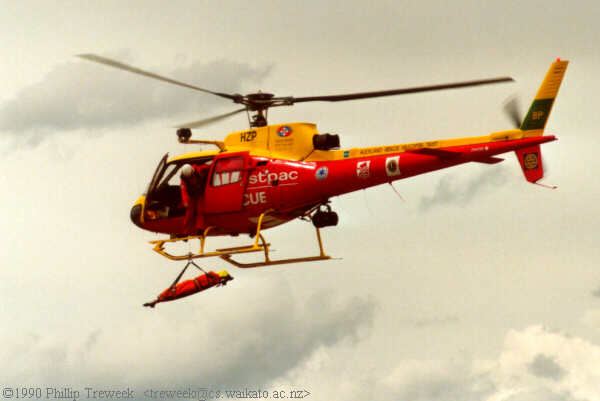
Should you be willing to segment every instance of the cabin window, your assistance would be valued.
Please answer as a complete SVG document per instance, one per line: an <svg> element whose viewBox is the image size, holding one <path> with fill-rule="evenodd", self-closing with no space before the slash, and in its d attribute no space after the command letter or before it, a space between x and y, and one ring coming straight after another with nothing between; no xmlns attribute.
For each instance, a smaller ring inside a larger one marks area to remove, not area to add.
<svg viewBox="0 0 600 401"><path fill-rule="evenodd" d="M212 180L212 186L220 186L237 183L241 181L244 162L243 157L234 157L218 160L215 168Z"/></svg>

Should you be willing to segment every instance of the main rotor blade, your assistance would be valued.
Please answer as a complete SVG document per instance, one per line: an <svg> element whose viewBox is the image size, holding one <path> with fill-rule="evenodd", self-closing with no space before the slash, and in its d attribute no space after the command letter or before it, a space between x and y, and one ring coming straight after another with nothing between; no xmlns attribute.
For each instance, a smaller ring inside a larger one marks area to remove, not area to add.
<svg viewBox="0 0 600 401"><path fill-rule="evenodd" d="M398 89L378 91L356 93L336 95L290 98L293 103L315 101L327 101L334 102L379 97L391 96L403 94L452 89L491 84L515 81L510 77L499 77L490 79L469 81L454 83Z"/></svg>
<svg viewBox="0 0 600 401"><path fill-rule="evenodd" d="M507 101L504 105L504 110L511 120L515 128L520 128L522 121L522 117L519 108L519 103L517 97L513 97Z"/></svg>
<svg viewBox="0 0 600 401"><path fill-rule="evenodd" d="M234 111L218 115L208 118L201 120L194 121L179 125L174 128L199 128L211 124L242 112L246 111L246 108L242 108Z"/></svg>
<svg viewBox="0 0 600 401"><path fill-rule="evenodd" d="M90 61L102 64L130 72L136 74L159 80L165 82L214 95L233 100L234 101L240 97L224 93L216 92L202 88L169 78L150 72L104 57L93 54L79 54L77 57Z"/></svg>

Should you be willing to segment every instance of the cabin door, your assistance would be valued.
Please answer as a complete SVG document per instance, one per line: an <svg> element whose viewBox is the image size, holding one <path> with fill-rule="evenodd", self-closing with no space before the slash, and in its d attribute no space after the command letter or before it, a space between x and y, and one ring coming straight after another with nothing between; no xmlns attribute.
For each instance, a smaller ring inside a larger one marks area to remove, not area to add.
<svg viewBox="0 0 600 401"><path fill-rule="evenodd" d="M240 211L242 209L243 197L246 188L248 171L247 172L248 152L241 153L218 155L214 160L209 177L210 177L206 187L204 209L205 213L220 213Z"/></svg>

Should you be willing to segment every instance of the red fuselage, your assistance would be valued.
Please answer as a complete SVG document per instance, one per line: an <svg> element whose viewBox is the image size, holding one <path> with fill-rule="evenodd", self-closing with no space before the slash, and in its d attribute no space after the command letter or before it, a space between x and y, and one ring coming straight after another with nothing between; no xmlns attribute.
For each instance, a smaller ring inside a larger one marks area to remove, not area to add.
<svg viewBox="0 0 600 401"><path fill-rule="evenodd" d="M181 213L160 213L159 209L165 205L159 201L145 205L145 212L132 210L132 219L135 224L147 230L181 236L197 234L212 226L207 235L232 235L255 232L258 218L263 213L268 212L263 221L263 228L270 228L304 215L333 197L374 186L457 165L469 162L492 163L500 161L495 155L530 147L555 140L555 136L538 136L511 140L494 141L441 148L407 150L361 157L349 157L336 160L307 162L252 156L249 152L221 153L208 163L210 167L205 186L200 195L194 197L187 209L175 204L179 185L172 186L170 191L174 193L170 208L180 207ZM154 193L148 192L147 197L151 201Z"/></svg>

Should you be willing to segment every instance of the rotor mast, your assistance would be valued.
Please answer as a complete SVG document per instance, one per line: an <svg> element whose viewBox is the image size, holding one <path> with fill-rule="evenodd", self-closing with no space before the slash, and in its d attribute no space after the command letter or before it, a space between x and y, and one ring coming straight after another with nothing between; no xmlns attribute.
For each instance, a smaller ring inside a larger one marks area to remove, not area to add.
<svg viewBox="0 0 600 401"><path fill-rule="evenodd" d="M269 104L272 100L274 98L274 94L268 93L264 93L260 91L259 92L247 95L248 103L246 104L248 111L252 111L256 113L249 118L250 127L262 127L268 125L268 120L267 122Z"/></svg>

